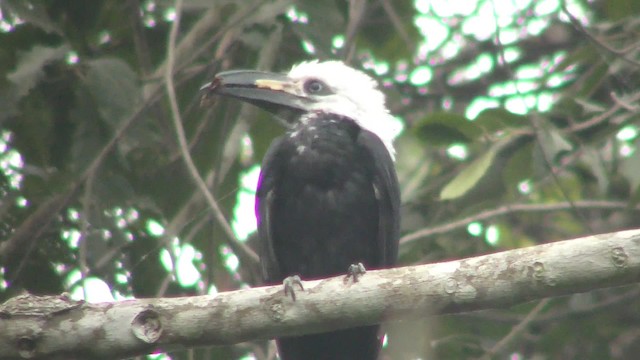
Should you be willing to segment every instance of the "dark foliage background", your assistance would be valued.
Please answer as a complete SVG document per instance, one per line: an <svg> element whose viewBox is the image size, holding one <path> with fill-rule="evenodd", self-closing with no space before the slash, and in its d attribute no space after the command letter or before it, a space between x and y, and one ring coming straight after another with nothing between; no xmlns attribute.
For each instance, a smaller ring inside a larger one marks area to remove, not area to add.
<svg viewBox="0 0 640 360"><path fill-rule="evenodd" d="M121 298L192 295L231 290L258 283L252 237L240 242L228 225L251 216L245 205L252 192L250 179L271 140L283 131L266 113L226 100L200 107L199 88L218 71L239 67L283 71L301 60L339 58L379 79L388 98L388 105L405 126L397 141L397 165L403 194L403 233L400 264L435 262L639 226L640 161L637 155L640 106L640 2L635 0L519 1L476 0L457 3L400 0L302 1L218 1L186 0L177 8L173 1L81 1L1 0L0 39L0 301L26 291L39 294L65 293L96 300L99 293ZM575 359L630 359L640 351L639 288L635 286L584 293L516 307L389 324L388 359L446 358ZM273 358L273 349L265 341L168 354L173 359ZM177 9L181 15L174 42L170 35ZM202 179L212 197L208 201L197 179ZM187 168L187 152L197 171Z"/></svg>

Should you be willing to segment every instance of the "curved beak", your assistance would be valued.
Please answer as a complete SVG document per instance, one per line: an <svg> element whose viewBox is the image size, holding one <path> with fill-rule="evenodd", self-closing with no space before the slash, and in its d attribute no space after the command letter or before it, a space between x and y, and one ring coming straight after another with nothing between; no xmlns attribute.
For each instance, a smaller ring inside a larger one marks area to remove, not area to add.
<svg viewBox="0 0 640 360"><path fill-rule="evenodd" d="M202 94L201 103L209 103L214 95L229 96L253 104L274 114L287 126L292 126L301 115L306 112L314 101L303 94L298 84L285 75L281 74L248 70L236 70L218 73L212 82L208 83L201 87Z"/></svg>

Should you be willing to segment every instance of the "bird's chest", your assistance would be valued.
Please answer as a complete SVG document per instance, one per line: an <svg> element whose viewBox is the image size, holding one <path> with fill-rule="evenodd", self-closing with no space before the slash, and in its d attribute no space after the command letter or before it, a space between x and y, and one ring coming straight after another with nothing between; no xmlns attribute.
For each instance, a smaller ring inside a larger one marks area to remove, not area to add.
<svg viewBox="0 0 640 360"><path fill-rule="evenodd" d="M365 155L357 142L357 131L352 124L343 124L331 120L319 121L300 127L287 135L287 150L284 155L285 166L285 176L291 181L305 186L312 185L322 188L338 187L348 181L358 181L358 178L365 175L366 170L363 165ZM352 179L355 175L356 179Z"/></svg>

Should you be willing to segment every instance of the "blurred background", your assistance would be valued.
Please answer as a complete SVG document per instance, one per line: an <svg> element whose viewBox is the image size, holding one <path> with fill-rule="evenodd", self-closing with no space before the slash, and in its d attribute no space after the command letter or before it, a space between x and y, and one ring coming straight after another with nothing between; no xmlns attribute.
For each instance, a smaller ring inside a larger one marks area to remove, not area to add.
<svg viewBox="0 0 640 360"><path fill-rule="evenodd" d="M241 68L287 72L293 64L310 59L341 59L377 79L397 120L396 161L403 199L400 265L443 261L640 226L640 158L637 154L640 111L640 3L636 0L400 0L302 1L158 0L0 0L0 302L26 291L37 294L70 293L73 298L96 302L135 298L213 294L260 284L255 257L253 199L261 160L270 142L284 131L269 114L239 102L220 100L201 106L199 89L219 71ZM386 325L385 359L406 359L633 359L640 350L640 289L636 286L595 291L502 309L427 318ZM151 355L147 359L275 359L273 346L265 340L234 345Z"/></svg>

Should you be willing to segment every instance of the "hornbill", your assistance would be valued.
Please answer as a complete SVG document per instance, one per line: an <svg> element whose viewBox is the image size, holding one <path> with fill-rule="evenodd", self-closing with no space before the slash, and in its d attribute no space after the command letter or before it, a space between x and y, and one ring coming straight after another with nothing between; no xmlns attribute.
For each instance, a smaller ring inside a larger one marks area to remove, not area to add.
<svg viewBox="0 0 640 360"><path fill-rule="evenodd" d="M263 160L256 199L261 265L264 280L268 283L286 282L294 276L311 279L335 276L360 267L353 264L362 264L367 268L386 268L395 265L398 247L400 194L394 165L393 132L390 127L394 119L386 108L384 96L376 87L375 81L363 72L351 68L338 61L314 62L297 64L287 75L247 70L228 71L217 74L212 82L203 87L203 100L215 95L233 97L256 105L273 113L288 129L285 135L273 141ZM316 334L279 338L277 344L281 359L377 360L381 344L378 324Z"/></svg>

